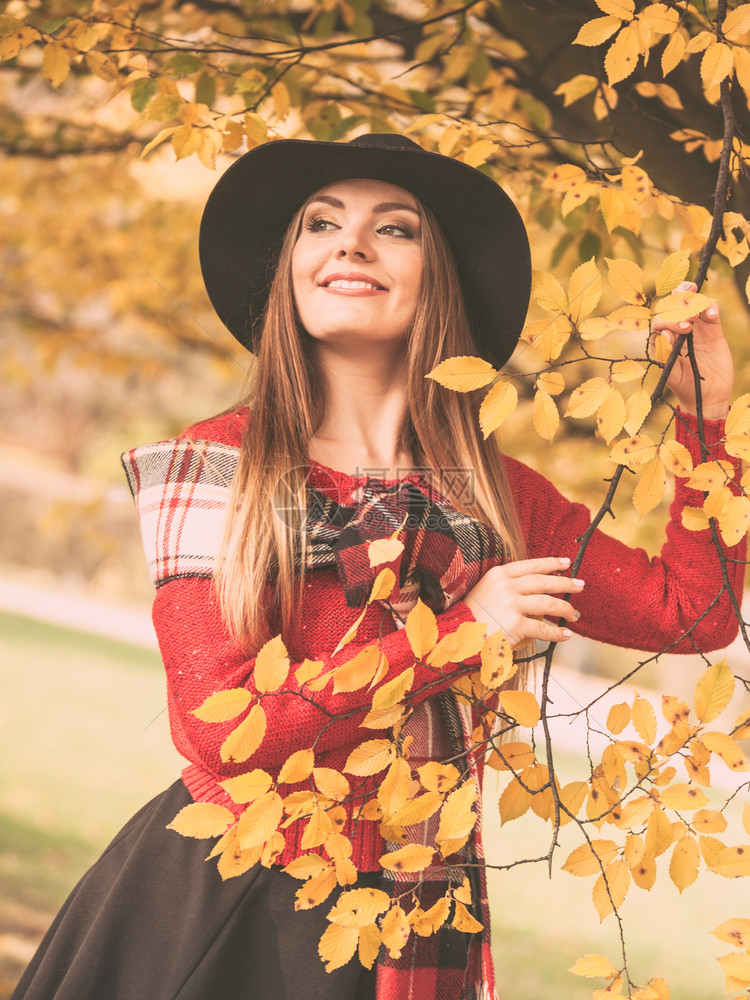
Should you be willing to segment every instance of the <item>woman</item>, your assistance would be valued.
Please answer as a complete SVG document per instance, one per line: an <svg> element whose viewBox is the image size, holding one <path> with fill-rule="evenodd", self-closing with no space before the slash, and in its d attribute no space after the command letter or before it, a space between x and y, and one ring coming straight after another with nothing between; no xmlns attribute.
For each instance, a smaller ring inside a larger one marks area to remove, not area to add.
<svg viewBox="0 0 750 1000"><path fill-rule="evenodd" d="M205 285L221 319L258 357L248 404L191 428L177 439L137 448L123 459L136 500L156 592L154 618L166 669L172 735L189 763L179 781L135 815L68 899L14 995L15 1000L319 997L494 997L481 852L477 834L455 858L453 871L428 870L420 888L422 909L470 875L471 904L485 933L465 934L446 923L436 936L410 938L403 950L382 948L370 972L355 960L328 974L316 952L335 893L321 906L292 911L298 883L278 870L306 851L304 822L293 822L264 844L264 866L250 850L228 852L223 882L204 845L165 828L192 800L243 810L219 783L257 767L276 777L291 753L314 746L316 767L340 771L353 747L379 732L360 727L373 692L304 689L297 670L316 657L326 673L376 643L388 659L387 682L415 663L402 623L418 596L435 611L440 639L468 621L503 629L515 644L540 640L564 641L575 631L611 643L631 646L637 622L638 648L689 652L726 646L736 632L727 595L713 603L723 583L717 555L704 536L681 527L680 509L695 496L680 481L661 558L653 559L596 532L581 567L585 582L564 576L591 515L526 466L504 458L478 434L476 409L424 376L446 357L480 354L499 368L508 360L522 327L529 294L529 256L525 230L510 200L485 174L396 136L373 134L346 144L278 141L241 157L220 179L204 211L200 249ZM477 667L478 655L438 671L419 662L411 689L409 766L461 756L478 781L481 763L465 752L473 721L449 690L457 676ZM268 639L281 633L293 664L284 687L262 698L266 735L248 759L237 763L220 749L237 720L208 724L194 713L210 694L229 688L255 689L255 654ZM691 325L703 366L707 438L716 455L731 392L732 366L715 306ZM357 799L333 809L331 833L347 837L362 886L386 885L379 860L390 846L358 811L383 781L383 771L357 784ZM378 570L367 559L368 543L398 532L405 548L391 564L398 582L389 604L370 602L354 640L332 656L342 635L359 619ZM680 362L670 381L680 404L676 436L699 461L692 384ZM727 566L737 593L742 583L739 546ZM307 781L278 786L282 797L310 785ZM390 893L412 887L397 876ZM671 336L684 330L660 323Z"/></svg>

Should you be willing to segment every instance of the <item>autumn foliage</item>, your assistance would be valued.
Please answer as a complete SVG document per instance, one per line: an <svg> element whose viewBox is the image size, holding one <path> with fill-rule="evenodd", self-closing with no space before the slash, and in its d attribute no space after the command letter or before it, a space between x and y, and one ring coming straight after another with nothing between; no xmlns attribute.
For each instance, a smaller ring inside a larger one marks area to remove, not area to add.
<svg viewBox="0 0 750 1000"><path fill-rule="evenodd" d="M607 496L593 523L610 513L616 492L626 492L641 518L658 507L675 476L704 495L702 504L685 509L683 526L732 547L750 528L750 471L736 483L731 468L712 456L702 435L702 462L672 439L673 407L664 393L667 375L691 339L652 334L653 320L688 321L713 301L703 282L732 296L739 317L750 300L747 125L750 102L750 2L579 0L560 16L572 44L554 79L521 7L547 11L548 5L487 2L398 4L365 0L232 5L53 2L42 6L12 0L0 18L0 58L19 81L41 75L60 96L60 111L24 132L9 101L4 121L12 153L31 157L118 151L145 156L170 146L177 160L195 156L209 170L251 147L282 136L346 139L358 130L400 130L497 178L512 192L550 264L535 271L531 312L516 359L502 372L478 357L449 358L426 376L461 394L485 389L479 412L480 433L489 438L525 403L535 432L549 443L581 427L606 445ZM711 781L714 766L742 774L750 769L741 741L750 738L750 710L717 729L715 722L750 676L735 676L724 659L706 663L690 702L664 693L660 715L638 694L612 705L606 718L604 752L590 755L581 777L562 786L556 774L547 686L555 649L540 654L541 694L514 689L518 663L504 636L476 623L438 641L434 615L420 600L404 624L415 661L437 669L481 654L481 669L465 671L453 690L481 714L472 750L508 778L497 807L503 824L531 812L551 827L547 861L592 884L592 901L600 917L620 924L620 956L584 955L569 971L598 981L593 996L666 1000L670 986L657 974L639 986L629 968L621 907L631 889L647 891L662 877L684 892L707 871L730 879L750 875L750 805L743 809L744 843L737 843ZM257 697L243 688L216 692L193 711L206 724L237 720L221 747L222 762L247 763L247 771L222 783L241 814L207 803L189 805L170 824L181 835L216 841L207 857L226 880L279 857L288 827L303 824L303 853L284 869L299 881L298 909L321 905L340 887L319 952L329 971L354 958L371 967L381 946L396 957L409 934L429 935L448 921L464 933L477 933L468 881L426 912L376 889L351 889L356 877L351 844L340 832L344 801L356 801L360 822L377 824L386 841L405 842L405 829L438 815L438 833L430 844L407 843L381 857L382 867L418 873L464 845L474 828L479 788L454 762L433 762L412 770L402 730L415 695L413 667L389 678L389 663L376 643L331 672L309 659L296 670L294 690L314 702L318 692L375 689L361 740L341 772L316 765L316 745L292 753L275 776L251 765L266 733L265 699L285 690L291 666L281 635L258 652L254 677ZM733 949L720 959L728 994L750 997L750 916L732 915L712 932ZM750 394L740 394L731 407L723 440L729 456L750 461ZM85 84L89 100L117 107L118 115L83 128L76 103ZM387 603L396 579L387 567L379 573L361 617L337 645L344 650L372 601ZM372 567L391 561L403 547L396 533L369 546ZM581 843L560 858L556 835L562 824L575 826ZM378 792L370 798L358 797L358 778L378 775ZM628 131L633 108L643 117L643 146ZM277 786L291 782L303 788L282 798ZM734 603L742 638L748 644L747 624ZM388 738L369 739L367 730L389 730ZM691 354L698 396L701 375ZM585 537L571 574L585 556Z"/></svg>

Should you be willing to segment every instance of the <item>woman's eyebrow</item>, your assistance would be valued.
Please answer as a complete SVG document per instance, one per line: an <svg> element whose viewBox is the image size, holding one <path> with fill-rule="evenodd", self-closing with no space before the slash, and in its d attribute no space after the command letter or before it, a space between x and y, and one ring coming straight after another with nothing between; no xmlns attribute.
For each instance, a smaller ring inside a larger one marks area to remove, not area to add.
<svg viewBox="0 0 750 1000"><path fill-rule="evenodd" d="M373 207L373 214L398 210L406 210L418 215L418 211L415 206L401 202L393 201L380 203ZM340 199L328 195L322 194L316 196L311 200L310 205L317 203L323 203L335 208L342 209L346 207Z"/></svg>

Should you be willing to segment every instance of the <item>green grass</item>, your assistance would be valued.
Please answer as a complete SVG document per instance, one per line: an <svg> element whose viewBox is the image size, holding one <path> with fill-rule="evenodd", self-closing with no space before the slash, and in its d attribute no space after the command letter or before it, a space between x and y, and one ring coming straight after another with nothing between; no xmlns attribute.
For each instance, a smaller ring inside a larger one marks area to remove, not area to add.
<svg viewBox="0 0 750 1000"><path fill-rule="evenodd" d="M0 703L0 803L0 922L19 921L18 913L37 913L35 928L29 919L26 931L29 943L122 824L146 801L173 781L182 766L168 735L162 667L156 653L0 613L0 651L7 685ZM543 865L523 865L506 872L489 872L494 952L502 998L588 1000L601 981L579 979L566 972L578 957L589 952L603 953L619 965L618 931L612 916L600 924L591 901L593 878L575 878L558 869L568 852L580 842L569 827L562 831L560 851L552 880ZM623 908L628 952L634 974L643 981L660 974L669 980L674 1000L713 1000L723 995L723 977L714 958L731 950L708 933L724 919L734 916L750 916L747 883L705 874L680 896L667 876L668 857L661 858L656 886L649 894L632 886ZM488 863L500 865L546 852L550 828L532 815L500 827L496 809L497 794L492 774L485 792L485 844ZM571 756L561 759L564 780L581 776L582 763ZM747 841L738 824L740 801L732 813L736 836L727 836L729 844ZM10 974L0 952L0 1000ZM17 959L11 971L17 976L22 966Z"/></svg>

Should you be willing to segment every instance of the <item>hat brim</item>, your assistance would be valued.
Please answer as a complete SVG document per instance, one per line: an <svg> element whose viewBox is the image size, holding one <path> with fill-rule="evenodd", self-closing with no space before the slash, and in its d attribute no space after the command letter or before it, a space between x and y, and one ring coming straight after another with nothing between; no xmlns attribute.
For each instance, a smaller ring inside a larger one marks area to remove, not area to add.
<svg viewBox="0 0 750 1000"><path fill-rule="evenodd" d="M209 197L202 217L199 240L200 263L208 295L221 320L239 341L250 348L253 326L265 307L282 238L297 209L318 189L338 180L363 177L390 182L411 192L434 213L445 233L457 264L462 289L479 353L500 368L507 362L518 340L527 312L531 282L530 249L524 223L509 196L490 178L478 170L449 157L425 151L411 142L403 147L304 140L281 140L261 145L235 161L220 178Z"/></svg>

